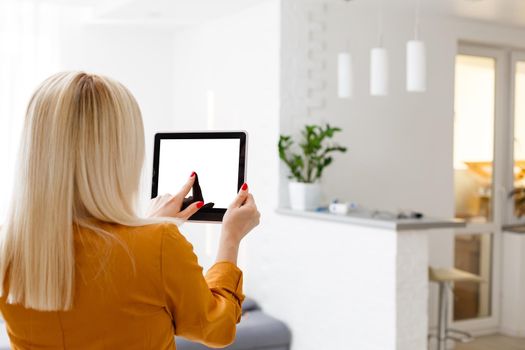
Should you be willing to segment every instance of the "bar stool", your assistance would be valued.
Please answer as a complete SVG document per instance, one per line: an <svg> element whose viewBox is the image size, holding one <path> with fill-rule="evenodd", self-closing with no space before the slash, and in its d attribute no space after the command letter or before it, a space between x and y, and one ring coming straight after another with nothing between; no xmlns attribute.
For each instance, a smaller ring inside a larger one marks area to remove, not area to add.
<svg viewBox="0 0 525 350"><path fill-rule="evenodd" d="M461 270L454 268L437 268L429 267L429 280L439 284L439 301L438 324L438 331L436 336L429 335L429 338L436 337L437 339L437 350L446 350L446 342L448 339L460 342L468 342L474 339L471 334L457 329L449 328L448 321L448 306L449 290L452 291L452 286L454 282L471 282L482 283L483 279L479 276L466 271Z"/></svg>

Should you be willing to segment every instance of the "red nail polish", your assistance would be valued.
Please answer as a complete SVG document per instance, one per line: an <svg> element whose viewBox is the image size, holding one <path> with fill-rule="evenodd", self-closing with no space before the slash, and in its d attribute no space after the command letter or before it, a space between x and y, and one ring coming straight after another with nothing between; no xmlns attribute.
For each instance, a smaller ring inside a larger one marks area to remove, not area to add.
<svg viewBox="0 0 525 350"><path fill-rule="evenodd" d="M241 188L244 192L245 191L249 188L248 187L247 183L244 183Z"/></svg>
<svg viewBox="0 0 525 350"><path fill-rule="evenodd" d="M193 171L190 176L191 177L193 177L197 174L195 173L197 172Z"/></svg>
<svg viewBox="0 0 525 350"><path fill-rule="evenodd" d="M200 208L199 209L204 206L204 202L203 201L199 201L196 206L198 207L196 208Z"/></svg>

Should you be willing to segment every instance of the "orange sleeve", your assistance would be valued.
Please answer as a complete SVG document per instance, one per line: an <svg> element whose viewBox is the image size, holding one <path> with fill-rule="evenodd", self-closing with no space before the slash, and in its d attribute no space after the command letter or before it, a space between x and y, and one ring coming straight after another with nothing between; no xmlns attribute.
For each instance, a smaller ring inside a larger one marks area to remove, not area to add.
<svg viewBox="0 0 525 350"><path fill-rule="evenodd" d="M202 271L203 269L199 264L196 256L193 251L193 247L179 231L175 225L168 225L162 237L161 260L161 273L166 305L174 323L175 334L211 347L223 347L232 343L235 339L236 325L240 320L241 314L241 304L244 298L242 291L242 271L235 265L228 262L219 262L212 266L204 278Z"/></svg>

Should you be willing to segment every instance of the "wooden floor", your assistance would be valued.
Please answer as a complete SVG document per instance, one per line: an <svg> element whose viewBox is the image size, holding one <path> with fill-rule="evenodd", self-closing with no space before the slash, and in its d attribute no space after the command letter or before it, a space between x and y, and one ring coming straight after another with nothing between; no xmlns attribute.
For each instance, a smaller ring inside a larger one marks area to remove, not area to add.
<svg viewBox="0 0 525 350"><path fill-rule="evenodd" d="M516 338L500 335L489 335L491 336L478 337L473 341L469 343L456 345L455 350L525 350L525 338Z"/></svg>

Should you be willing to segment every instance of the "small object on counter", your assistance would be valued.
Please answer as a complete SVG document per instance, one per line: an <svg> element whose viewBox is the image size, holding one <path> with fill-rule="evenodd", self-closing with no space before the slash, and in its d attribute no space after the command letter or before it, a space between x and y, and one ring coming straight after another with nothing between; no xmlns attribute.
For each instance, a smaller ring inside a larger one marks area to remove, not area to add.
<svg viewBox="0 0 525 350"><path fill-rule="evenodd" d="M348 202L339 202L338 200L334 200L329 206L329 209L330 213L343 215L347 214L351 211L356 211L359 207L356 203Z"/></svg>
<svg viewBox="0 0 525 350"><path fill-rule="evenodd" d="M347 214L349 210L349 208L348 203L332 203L329 205L329 209L330 213L337 214Z"/></svg>
<svg viewBox="0 0 525 350"><path fill-rule="evenodd" d="M424 214L420 212L410 211L398 211L397 213L386 211L375 210L371 212L371 217L374 218L390 220L394 220L399 219L397 220L408 219L422 219L424 216Z"/></svg>
<svg viewBox="0 0 525 350"><path fill-rule="evenodd" d="M419 212L412 211L406 212L401 211L401 212L398 213L397 218L400 219L420 219L424 217L424 214Z"/></svg>

